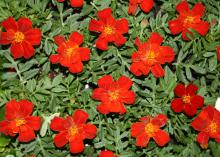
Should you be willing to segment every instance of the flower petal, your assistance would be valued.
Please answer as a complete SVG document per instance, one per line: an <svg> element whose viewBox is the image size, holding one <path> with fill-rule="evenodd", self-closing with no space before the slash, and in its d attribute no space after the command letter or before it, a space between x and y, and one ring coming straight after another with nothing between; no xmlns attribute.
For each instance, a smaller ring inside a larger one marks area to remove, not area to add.
<svg viewBox="0 0 220 157"><path fill-rule="evenodd" d="M151 123L154 125L158 125L156 126L162 127L166 124L167 120L167 117L166 116L162 114L159 114L151 120Z"/></svg>
<svg viewBox="0 0 220 157"><path fill-rule="evenodd" d="M20 105L20 110L22 113L24 117L31 115L33 111L33 103L27 100L22 100L17 103Z"/></svg>
<svg viewBox="0 0 220 157"><path fill-rule="evenodd" d="M25 40L32 44L33 45L39 45L41 42L41 33L40 29L30 29L32 30L27 30L29 31L25 32Z"/></svg>
<svg viewBox="0 0 220 157"><path fill-rule="evenodd" d="M69 40L79 45L81 45L82 44L84 39L83 35L81 35L81 34L77 32L73 32L70 36Z"/></svg>
<svg viewBox="0 0 220 157"><path fill-rule="evenodd" d="M11 43L14 38L14 32L13 31L3 32L0 31L0 44L5 45L7 45Z"/></svg>
<svg viewBox="0 0 220 157"><path fill-rule="evenodd" d="M98 15L99 19L103 20L101 21L105 21L110 17L112 17L111 12L112 12L111 8L107 8L105 9L104 9L98 12Z"/></svg>
<svg viewBox="0 0 220 157"><path fill-rule="evenodd" d="M14 59L21 58L24 54L24 50L22 44L12 44L10 50Z"/></svg>
<svg viewBox="0 0 220 157"><path fill-rule="evenodd" d="M127 33L129 28L128 27L129 23L128 23L127 19L123 18L121 19L116 21L116 28L117 32L121 32L119 33L123 34Z"/></svg>
<svg viewBox="0 0 220 157"><path fill-rule="evenodd" d="M102 21L99 21L92 19L89 24L89 30L95 32L102 32L102 28L104 24Z"/></svg>
<svg viewBox="0 0 220 157"><path fill-rule="evenodd" d="M146 147L149 142L150 138L147 134L143 133L142 134L136 137L136 146L145 147Z"/></svg>
<svg viewBox="0 0 220 157"><path fill-rule="evenodd" d="M66 42L65 37L63 36L55 36L54 39L55 44L60 45L65 42Z"/></svg>
<svg viewBox="0 0 220 157"><path fill-rule="evenodd" d="M104 92L107 92L102 88L97 88L93 90L93 93L92 98L96 100L101 100L101 97Z"/></svg>
<svg viewBox="0 0 220 157"><path fill-rule="evenodd" d="M175 35L181 33L183 31L183 27L180 20L177 18L178 19L170 20L168 24L169 24L169 27L171 34Z"/></svg>
<svg viewBox="0 0 220 157"><path fill-rule="evenodd" d="M124 92L121 96L121 100L122 99L124 103L129 104L134 104L135 100L135 93L132 91L128 91Z"/></svg>
<svg viewBox="0 0 220 157"><path fill-rule="evenodd" d="M208 22L202 21L201 21L196 25L191 28L194 29L202 36L205 36L206 35L208 31L210 26Z"/></svg>
<svg viewBox="0 0 220 157"><path fill-rule="evenodd" d="M151 43L155 43L156 44L161 45L163 41L163 37L159 34L155 32L153 32L147 42Z"/></svg>
<svg viewBox="0 0 220 157"><path fill-rule="evenodd" d="M98 38L96 42L96 47L99 49L104 51L108 49L108 43L105 39L101 38Z"/></svg>
<svg viewBox="0 0 220 157"><path fill-rule="evenodd" d="M134 62L136 63L132 63L130 67L130 70L134 75L139 76L144 75L148 75L148 74L150 71L150 67L145 65L141 62Z"/></svg>
<svg viewBox="0 0 220 157"><path fill-rule="evenodd" d="M184 107L183 103L182 98L174 98L176 99L172 100L171 105L172 110L177 113L179 113L183 111Z"/></svg>
<svg viewBox="0 0 220 157"><path fill-rule="evenodd" d="M166 46L161 46L160 49L160 53L158 59L158 60L161 64L165 64L167 61L169 63L173 61L175 57L175 54L173 48Z"/></svg>
<svg viewBox="0 0 220 157"><path fill-rule="evenodd" d="M205 7L200 3L196 3L192 9L192 13L193 15L202 17L203 16L205 11Z"/></svg>
<svg viewBox="0 0 220 157"><path fill-rule="evenodd" d="M22 43L23 51L23 56L26 60L27 59L31 58L34 54L35 50L31 44L31 43L25 41L25 42Z"/></svg>
<svg viewBox="0 0 220 157"><path fill-rule="evenodd" d="M198 131L202 131L204 129L208 126L209 122L207 119L204 119L199 116L197 117L192 121L191 125L194 129Z"/></svg>
<svg viewBox="0 0 220 157"><path fill-rule="evenodd" d="M104 76L98 80L98 85L100 88L109 89L111 85L114 81L111 75L107 75L105 76Z"/></svg>
<svg viewBox="0 0 220 157"><path fill-rule="evenodd" d="M61 131L65 130L64 123L65 123L65 119L60 117L54 117L51 122L50 127L51 130L56 131Z"/></svg>
<svg viewBox="0 0 220 157"><path fill-rule="evenodd" d="M126 42L126 38L120 34L118 34L116 39L115 39L114 43L116 46L120 46L124 44Z"/></svg>
<svg viewBox="0 0 220 157"><path fill-rule="evenodd" d="M84 0L70 0L70 5L73 7L82 7L84 2Z"/></svg>
<svg viewBox="0 0 220 157"><path fill-rule="evenodd" d="M209 137L208 133L204 132L200 132L197 137L197 140L201 147L203 148L207 148L209 139Z"/></svg>
<svg viewBox="0 0 220 157"><path fill-rule="evenodd" d="M135 14L138 7L138 4L133 4L129 3L128 12L128 14L136 15Z"/></svg>
<svg viewBox="0 0 220 157"><path fill-rule="evenodd" d="M22 17L22 18L19 19L17 23L18 26L18 30L22 32L25 32L31 29L32 29L32 21L27 18Z"/></svg>
<svg viewBox="0 0 220 157"><path fill-rule="evenodd" d="M88 61L90 58L90 49L88 48L79 48L78 51L80 54L81 61Z"/></svg>
<svg viewBox="0 0 220 157"><path fill-rule="evenodd" d="M184 110L187 116L195 116L197 112L197 110L195 106L187 104L184 105Z"/></svg>
<svg viewBox="0 0 220 157"><path fill-rule="evenodd" d="M179 13L189 12L190 11L189 6L186 0L185 0L181 2L176 6L176 9L178 12Z"/></svg>
<svg viewBox="0 0 220 157"><path fill-rule="evenodd" d="M179 83L175 88L174 90L175 94L179 97L183 97L186 93L186 89L185 85Z"/></svg>
<svg viewBox="0 0 220 157"><path fill-rule="evenodd" d="M78 109L74 112L73 117L74 123L79 124L85 123L87 120L89 116L88 113L83 110L79 109Z"/></svg>
<svg viewBox="0 0 220 157"><path fill-rule="evenodd" d="M131 89L131 87L133 83L131 79L123 75L123 76L120 77L116 82L120 88L123 88L128 90L130 87Z"/></svg>
<svg viewBox="0 0 220 157"><path fill-rule="evenodd" d="M68 139L66 138L67 136L67 132L65 131L63 132L62 132L56 135L55 136L53 140L56 146L56 147L60 148L64 146L68 143Z"/></svg>
<svg viewBox="0 0 220 157"><path fill-rule="evenodd" d="M156 78L163 77L165 75L165 71L164 70L161 66L160 64L155 64L155 65L151 67L151 70L153 74Z"/></svg>
<svg viewBox="0 0 220 157"><path fill-rule="evenodd" d="M142 122L135 122L137 123L133 123L131 126L131 135L132 137L136 137L142 134L145 130L145 128L146 124Z"/></svg>
<svg viewBox="0 0 220 157"><path fill-rule="evenodd" d="M70 152L73 153L78 153L83 152L84 148L84 146L83 141L77 140L78 141L74 141L70 143Z"/></svg>
<svg viewBox="0 0 220 157"><path fill-rule="evenodd" d="M196 91L197 93L198 87L197 86L191 83L186 87L186 90L187 94L191 95L195 95Z"/></svg>
<svg viewBox="0 0 220 157"><path fill-rule="evenodd" d="M35 139L35 134L32 128L31 128L27 125L23 125L21 126L20 127L19 136L18 137L18 141L23 142L28 142L34 139Z"/></svg>
<svg viewBox="0 0 220 157"><path fill-rule="evenodd" d="M202 107L204 103L204 98L198 95L193 95L195 96L192 96L190 101L192 105L196 106L196 108L202 108Z"/></svg>
<svg viewBox="0 0 220 157"><path fill-rule="evenodd" d="M9 121L16 119L14 118L17 118L18 112L20 115L20 106L19 102L18 104L16 100L12 99L12 100L6 103L5 108L5 116L6 120L10 120Z"/></svg>
<svg viewBox="0 0 220 157"><path fill-rule="evenodd" d="M159 146L163 146L167 144L170 140L170 138L168 134L168 133L163 130L159 130L159 131L155 133L155 137L154 135L153 138L155 141Z"/></svg>
<svg viewBox="0 0 220 157"><path fill-rule="evenodd" d="M146 13L151 12L149 11L153 8L154 4L154 1L152 0L143 0L140 4L140 8Z"/></svg>
<svg viewBox="0 0 220 157"><path fill-rule="evenodd" d="M104 104L101 103L101 104L97 106L97 110L102 114L108 114L109 113L108 106Z"/></svg>
<svg viewBox="0 0 220 157"><path fill-rule="evenodd" d="M15 18L10 17L12 16L9 17L0 24L5 28L5 30L9 31L11 29L15 31L17 31L18 27L17 26L17 22L13 19Z"/></svg>
<svg viewBox="0 0 220 157"><path fill-rule="evenodd" d="M41 125L41 118L37 116L30 116L24 119L28 122L26 124L32 128L33 130L38 131L40 129Z"/></svg>
<svg viewBox="0 0 220 157"><path fill-rule="evenodd" d="M85 134L86 138L88 139L92 139L96 136L97 130L96 126L92 124L85 124L83 127Z"/></svg>
<svg viewBox="0 0 220 157"><path fill-rule="evenodd" d="M74 63L70 66L72 67L69 67L69 71L72 73L79 73L83 71L83 65L81 61Z"/></svg>
<svg viewBox="0 0 220 157"><path fill-rule="evenodd" d="M53 64L58 63L60 58L60 55L58 54L52 54L49 59L51 60L49 61Z"/></svg>

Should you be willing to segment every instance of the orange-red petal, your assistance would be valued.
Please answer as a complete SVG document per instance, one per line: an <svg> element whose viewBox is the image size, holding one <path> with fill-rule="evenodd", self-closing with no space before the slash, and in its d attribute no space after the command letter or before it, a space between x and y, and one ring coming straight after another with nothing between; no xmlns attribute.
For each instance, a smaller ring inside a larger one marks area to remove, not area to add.
<svg viewBox="0 0 220 157"><path fill-rule="evenodd" d="M183 103L182 98L174 98L176 99L172 100L171 105L172 110L177 113L179 113L183 111L184 107Z"/></svg>
<svg viewBox="0 0 220 157"><path fill-rule="evenodd" d="M35 134L32 128L31 128L27 125L22 125L21 127L20 125L19 132L18 141L23 142L28 142L34 139L35 139Z"/></svg>
<svg viewBox="0 0 220 157"><path fill-rule="evenodd" d="M163 130L158 129L160 130L159 131L155 133L155 137L154 135L153 138L155 141L159 146L163 146L167 144L170 140L170 138L167 132Z"/></svg>
<svg viewBox="0 0 220 157"><path fill-rule="evenodd" d="M152 0L143 0L140 4L140 8L146 13L151 12L149 11L153 8L154 4L154 1Z"/></svg>
<svg viewBox="0 0 220 157"><path fill-rule="evenodd" d="M180 13L182 13L190 11L189 6L186 0L185 0L181 2L176 6L176 10Z"/></svg>
<svg viewBox="0 0 220 157"><path fill-rule="evenodd" d="M105 76L104 76L98 80L98 85L100 88L109 89L109 88L114 81L111 75L107 75Z"/></svg>
<svg viewBox="0 0 220 157"><path fill-rule="evenodd" d="M52 121L51 122L50 126L51 130L56 131L61 131L65 130L64 123L65 123L65 119L60 117L54 117Z"/></svg>
<svg viewBox="0 0 220 157"><path fill-rule="evenodd" d="M70 152L73 153L78 153L83 152L84 148L84 146L83 141L74 141L70 143Z"/></svg>
<svg viewBox="0 0 220 157"><path fill-rule="evenodd" d="M69 40L71 41L77 44L77 45L81 45L83 42L84 38L81 34L77 32L74 32L70 35Z"/></svg>
<svg viewBox="0 0 220 157"><path fill-rule="evenodd" d="M162 127L166 124L167 120L167 117L166 116L162 114L159 114L151 120L151 123L154 125L158 125L156 126Z"/></svg>
<svg viewBox="0 0 220 157"><path fill-rule="evenodd" d="M41 118L37 116L30 116L26 118L25 119L27 123L25 123L33 129L33 130L38 131L40 129L41 125Z"/></svg>
<svg viewBox="0 0 220 157"><path fill-rule="evenodd" d="M58 133L60 134L55 135L54 139L53 139L56 146L56 147L60 148L64 146L68 143L68 139L66 138L68 133L65 131L63 132Z"/></svg>
<svg viewBox="0 0 220 157"><path fill-rule="evenodd" d="M97 130L96 126L92 124L85 124L83 127L85 134L86 138L88 139L92 139L96 136Z"/></svg>
<svg viewBox="0 0 220 157"><path fill-rule="evenodd" d="M77 61L79 62L74 63L69 67L69 71L72 73L79 73L83 71L83 65L81 61Z"/></svg>
<svg viewBox="0 0 220 157"><path fill-rule="evenodd" d="M25 40L32 44L33 45L39 45L41 42L41 33L40 29L33 29L29 30L23 34L25 34Z"/></svg>
<svg viewBox="0 0 220 157"><path fill-rule="evenodd" d="M5 30L9 31L10 29L16 31L17 31L18 28L17 23L14 19L15 18L12 18L11 16L9 17L2 22L1 24L5 29Z"/></svg>
<svg viewBox="0 0 220 157"><path fill-rule="evenodd" d="M90 49L88 48L79 48L78 51L80 54L81 61L88 61L90 58Z"/></svg>
<svg viewBox="0 0 220 157"><path fill-rule="evenodd" d="M73 7L82 7L84 2L84 0L70 0L70 5Z"/></svg>
<svg viewBox="0 0 220 157"><path fill-rule="evenodd" d="M165 71L164 70L161 66L160 64L156 64L152 66L151 69L152 72L155 77L160 78L158 77L163 77L165 75Z"/></svg>
<svg viewBox="0 0 220 157"><path fill-rule="evenodd" d="M25 32L31 29L32 29L32 21L27 18L22 17L22 18L19 19L17 23L18 27L18 31Z"/></svg>
<svg viewBox="0 0 220 157"><path fill-rule="evenodd" d="M74 123L79 124L85 123L87 120L89 116L88 113L83 110L79 109L78 109L74 112L73 117Z"/></svg>
<svg viewBox="0 0 220 157"><path fill-rule="evenodd" d="M142 122L135 122L137 123L133 123L131 126L131 135L132 137L136 137L142 134L145 130L145 128L146 124Z"/></svg>

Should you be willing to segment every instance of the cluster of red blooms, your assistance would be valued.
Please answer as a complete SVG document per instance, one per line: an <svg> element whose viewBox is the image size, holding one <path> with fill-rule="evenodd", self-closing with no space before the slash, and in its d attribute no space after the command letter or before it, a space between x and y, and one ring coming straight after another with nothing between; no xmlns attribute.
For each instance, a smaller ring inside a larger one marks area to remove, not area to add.
<svg viewBox="0 0 220 157"><path fill-rule="evenodd" d="M172 62L175 57L174 50L168 46L161 46L164 37L154 31L146 42L142 43L138 37L135 41L138 50L131 55L132 62L130 70L135 76L148 75L150 70L155 77L163 77L165 73L161 65ZM66 118L56 117L52 120L50 126L51 130L59 133L54 136L54 142L57 148L62 148L69 142L71 153L81 153L84 149L84 145L83 141L86 139L94 139L97 133L97 129L95 125L86 122L90 116L84 111L79 109L74 112L72 116L67 116ZM135 103L135 92L129 89L132 87L132 80L125 76L121 76L116 82L110 75L106 75L98 80L98 88L94 89L92 98L101 102L97 107L98 111L103 114L115 113L126 114L126 108L123 104L129 104L131 105ZM25 99L18 102L16 100L12 100L6 103L5 117L3 121L0 121L0 132L13 137L19 134L17 139L21 142L28 142L35 139L35 131L40 130L41 118L37 116L31 116L33 109L33 104ZM39 45L41 41L41 30L32 28L32 22L26 18L20 18L17 23L11 16L1 23L6 32L0 31L0 44L5 45L12 44L10 49L14 59L23 57L27 59L33 56L35 51L33 47ZM58 45L57 50L58 54L52 54L49 60L53 63L59 63L63 66L68 68L71 73L79 73L83 71L83 66L82 62L90 60L90 49L85 47L79 47L83 42L83 35L77 32L73 32L67 41L64 36L54 36L54 42ZM129 27L128 21L124 18L117 20L112 16L112 10L108 8L98 12L98 20L92 19L89 25L89 30L100 34L96 42L96 48L107 51L109 42L117 46L121 46L126 42L126 38L122 35L127 34ZM183 1L178 4L176 8L179 14L177 18L169 21L169 27L172 35L182 33L183 40L189 40L188 35L192 35L191 29L195 30L202 36L206 35L209 29L209 23L201 20L205 10L205 8L202 4L198 3L190 10L187 1ZM159 146L164 146L169 142L170 138L167 132L161 129L165 125L168 119L164 114L159 114L154 117L150 115L140 118L140 122L133 123L131 126L131 136L136 138L136 146L146 147L151 137L152 137ZM211 106L206 106L193 121L191 125L195 130L200 131L197 140L202 148L207 148L209 138L214 138L216 142L220 142L220 112ZM177 113L183 112L188 116L195 116L198 109L202 108L204 102L204 98L196 94L198 87L192 84L186 86L182 84L178 84L174 91L178 98L173 99L171 103L172 110ZM150 11L154 5L154 0L130 0L128 9L128 13L135 15L138 5L146 13ZM71 7L82 7L84 2L83 0L70 0ZM100 152L99 157L118 157L110 151L106 150ZM217 48L218 58L220 61L220 47ZM66 0L58 0L58 2L63 2Z"/></svg>

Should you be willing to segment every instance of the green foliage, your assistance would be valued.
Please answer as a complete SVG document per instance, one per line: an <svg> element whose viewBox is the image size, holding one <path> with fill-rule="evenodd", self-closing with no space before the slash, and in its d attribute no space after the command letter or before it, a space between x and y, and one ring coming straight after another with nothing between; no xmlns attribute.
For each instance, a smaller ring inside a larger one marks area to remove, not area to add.
<svg viewBox="0 0 220 157"><path fill-rule="evenodd" d="M201 0L206 7L206 15L202 18L211 24L209 32L204 38L194 32L195 38L188 42L183 41L180 35L175 36L171 35L168 26L168 21L176 17L175 7L181 0L161 0L155 1L155 6L151 12L146 14L139 9L135 16L129 16L127 13L128 2L121 0L87 0L82 9L71 8L68 2L63 3L59 3L55 0L0 0L0 22L10 16L14 17L16 20L23 16L27 17L32 20L34 27L40 28L43 34L42 38L41 45L35 49L35 56L28 60L22 59L15 60L11 57L9 48L8 46L0 47L0 81L1 85L0 90L0 119L2 120L4 109L4 104L11 99L27 99L33 102L35 106L34 115L38 115L42 117L42 125L41 129L37 134L36 140L29 143L20 143L14 139L0 135L0 154L6 155L10 154L19 157L34 154L38 157L70 157L69 146L67 146L63 149L57 149L53 143L54 132L51 131L49 127L50 122L53 117L59 115L64 117L73 113L75 109L82 108L90 114L89 121L97 126L98 130L97 137L93 140L89 141L85 141L86 146L83 154L71 155L77 157L90 157L97 156L100 151L104 149L112 150L121 157L207 157L209 156L218 157L220 153L220 146L212 140L209 141L210 147L206 150L202 150L199 146L196 141L197 132L189 126L193 118L189 118L182 114L175 114L170 107L170 103L174 96L173 90L179 81L187 84L191 82L199 86L199 94L205 98L205 105L214 104L220 92L220 86L219 77L220 65L217 61L216 46L220 44L220 2L215 0ZM164 45L172 46L176 54L174 63L164 66L166 73L165 77L158 79L154 78L152 74L141 77L135 77L129 70L131 62L131 53L137 50L134 41L137 36L143 41L147 40L152 32L158 32L164 37ZM111 74L115 79L122 75L128 76L134 83L132 89L136 94L136 101L134 105L126 105L127 113L124 115L116 115L112 114L105 116L98 113L95 107L100 103L91 99L92 91L97 85L97 80L105 74ZM111 44L109 50L102 52L96 49L94 45L97 36L89 32L88 25L91 18L96 18L97 11L107 7L111 7L116 18L128 18L130 30L126 36L127 42L122 46L118 48ZM72 31L78 31L84 35L84 46L91 49L91 59L84 63L84 71L79 74L70 74L67 69L57 65L51 65L48 58L52 54L56 53L56 46L53 40L54 35L62 35L69 36ZM165 147L159 148L152 139L147 148L139 148L135 146L135 139L131 138L130 131L130 127L132 123L137 121L141 117L149 114L154 115L159 113L163 113L167 115L169 119L164 129L169 132L171 139L170 143ZM190 4L195 4L197 0L190 0ZM84 85L89 85L90 88L86 89ZM14 71L9 71L9 68L14 68ZM216 24L212 22L216 20Z"/></svg>

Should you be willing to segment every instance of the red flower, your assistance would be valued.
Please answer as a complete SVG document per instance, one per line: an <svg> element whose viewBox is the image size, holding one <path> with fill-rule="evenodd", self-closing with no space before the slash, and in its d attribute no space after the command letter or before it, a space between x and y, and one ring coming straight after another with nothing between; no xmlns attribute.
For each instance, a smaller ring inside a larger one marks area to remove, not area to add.
<svg viewBox="0 0 220 157"><path fill-rule="evenodd" d="M11 101L6 103L5 108L5 117L3 121L0 121L0 132L13 137L19 134L18 139L21 142L28 142L34 139L35 139L35 135L34 131L38 131L40 128L40 124L41 122L40 117L36 116L29 116L32 114L33 110L33 104L27 100L22 100L18 102L15 100L11 100Z"/></svg>
<svg viewBox="0 0 220 157"><path fill-rule="evenodd" d="M205 7L200 3L196 3L194 7L190 10L189 6L187 2L188 1L181 1L176 7L177 12L178 10L179 16L179 17L173 20L170 20L169 22L169 26L171 33L175 35L181 33L182 31L182 36L184 40L189 40L189 39L186 35L187 33L191 34L193 33L189 30L192 29L198 32L200 35L205 36L207 33L209 29L209 23L201 20L201 18L203 15L205 11Z"/></svg>
<svg viewBox="0 0 220 157"><path fill-rule="evenodd" d="M157 33L152 33L152 34L148 40L147 42L143 43L140 42L139 38L138 38L134 41L138 48L138 50L137 52L133 52L132 57L132 62L130 69L133 74L137 76L143 75L147 75L151 70L155 77L160 77L164 76L164 72L165 73L162 67L161 68L161 64L165 64L167 62L169 63L173 61L174 59L175 54L172 48L167 46L160 46L163 40L163 38Z"/></svg>
<svg viewBox="0 0 220 157"><path fill-rule="evenodd" d="M118 157L115 155L114 154L112 151L104 150L100 152L99 157Z"/></svg>
<svg viewBox="0 0 220 157"><path fill-rule="evenodd" d="M113 80L112 76L108 75L105 76L98 80L98 84L99 88L96 88L93 92L92 98L96 100L100 100L102 102L101 103L97 108L98 111L103 114L107 114L111 112L116 113L124 114L126 111L126 107L125 109L124 103L129 104L133 104L135 101L135 93L129 89L132 85L132 81L128 78L126 76L122 76L116 81Z"/></svg>
<svg viewBox="0 0 220 157"><path fill-rule="evenodd" d="M136 15L135 14L135 13L137 9L138 5L140 5L140 8L146 13L151 12L149 11L153 8L154 4L154 1L152 0L131 0L129 1L128 14Z"/></svg>
<svg viewBox="0 0 220 157"><path fill-rule="evenodd" d="M84 0L70 0L70 5L73 7L82 7L84 2ZM59 2L63 2L66 0L56 0Z"/></svg>
<svg viewBox="0 0 220 157"><path fill-rule="evenodd" d="M167 118L166 116L162 114L158 114L156 117L152 118L149 116L144 117L140 118L140 121L142 122L137 122L131 125L131 136L136 138L136 146L145 147L146 147L151 137L152 137L159 146L163 146L167 144L169 142L170 138L168 134L168 133L163 130L159 129L162 127L166 124L167 120Z"/></svg>
<svg viewBox="0 0 220 157"><path fill-rule="evenodd" d="M64 146L68 143L70 143L70 152L73 153L79 153L83 151L84 149L83 139L93 139L96 135L97 130L95 125L87 123L86 122L89 116L85 111L79 109L75 111L72 117L68 115L66 119L58 117L55 117L51 122L50 128L54 131L58 131L59 133L55 136L54 141L56 147L60 148Z"/></svg>
<svg viewBox="0 0 220 157"><path fill-rule="evenodd" d="M200 114L195 118L191 124L191 125L195 130L200 131L200 132L197 137L197 140L201 147L205 149L206 147L207 149L208 145L209 138L214 138L216 142L220 143L220 112L214 108L215 107L208 105L210 106L208 106L202 110Z"/></svg>
<svg viewBox="0 0 220 157"><path fill-rule="evenodd" d="M55 36L54 38L55 42L58 46L57 50L58 54L54 54L50 56L50 61L54 64L59 62L62 66L67 67L68 67L70 72L74 73L78 73L82 72L83 68L82 60L83 61L88 61L90 58L90 49L82 47L78 47L83 43L83 36L77 32L73 32L70 36L69 40L67 41L64 40L66 39L62 36Z"/></svg>
<svg viewBox="0 0 220 157"><path fill-rule="evenodd" d="M14 58L15 59L23 57L26 59L28 59L33 56L35 51L33 47L33 45L39 45L41 41L41 33L40 29L33 29L32 26L32 22L27 18L20 18L17 23L12 17L8 17L7 19L3 21L1 25L5 28L6 32L4 32L0 31L0 44L2 45L6 45L11 44L10 50Z"/></svg>
<svg viewBox="0 0 220 157"><path fill-rule="evenodd" d="M96 42L96 47L102 50L107 50L108 48L108 43L113 41L116 46L120 46L124 44L126 42L126 38L122 35L128 32L128 22L125 18L118 20L114 19L111 14L112 11L111 8L108 8L98 12L99 21L93 19L90 21L89 28L90 31L101 33L99 36L99 37Z"/></svg>
<svg viewBox="0 0 220 157"><path fill-rule="evenodd" d="M217 58L219 62L220 60L220 46L218 46L217 49Z"/></svg>
<svg viewBox="0 0 220 157"><path fill-rule="evenodd" d="M190 84L186 87L182 84L178 84L175 88L175 90L174 91L177 96L181 98L175 98L171 103L171 108L172 108L174 112L179 113L184 111L187 116L192 116L196 115L197 109L202 108L204 102L204 98L198 95L196 95L196 90L197 92L198 88L196 85Z"/></svg>

